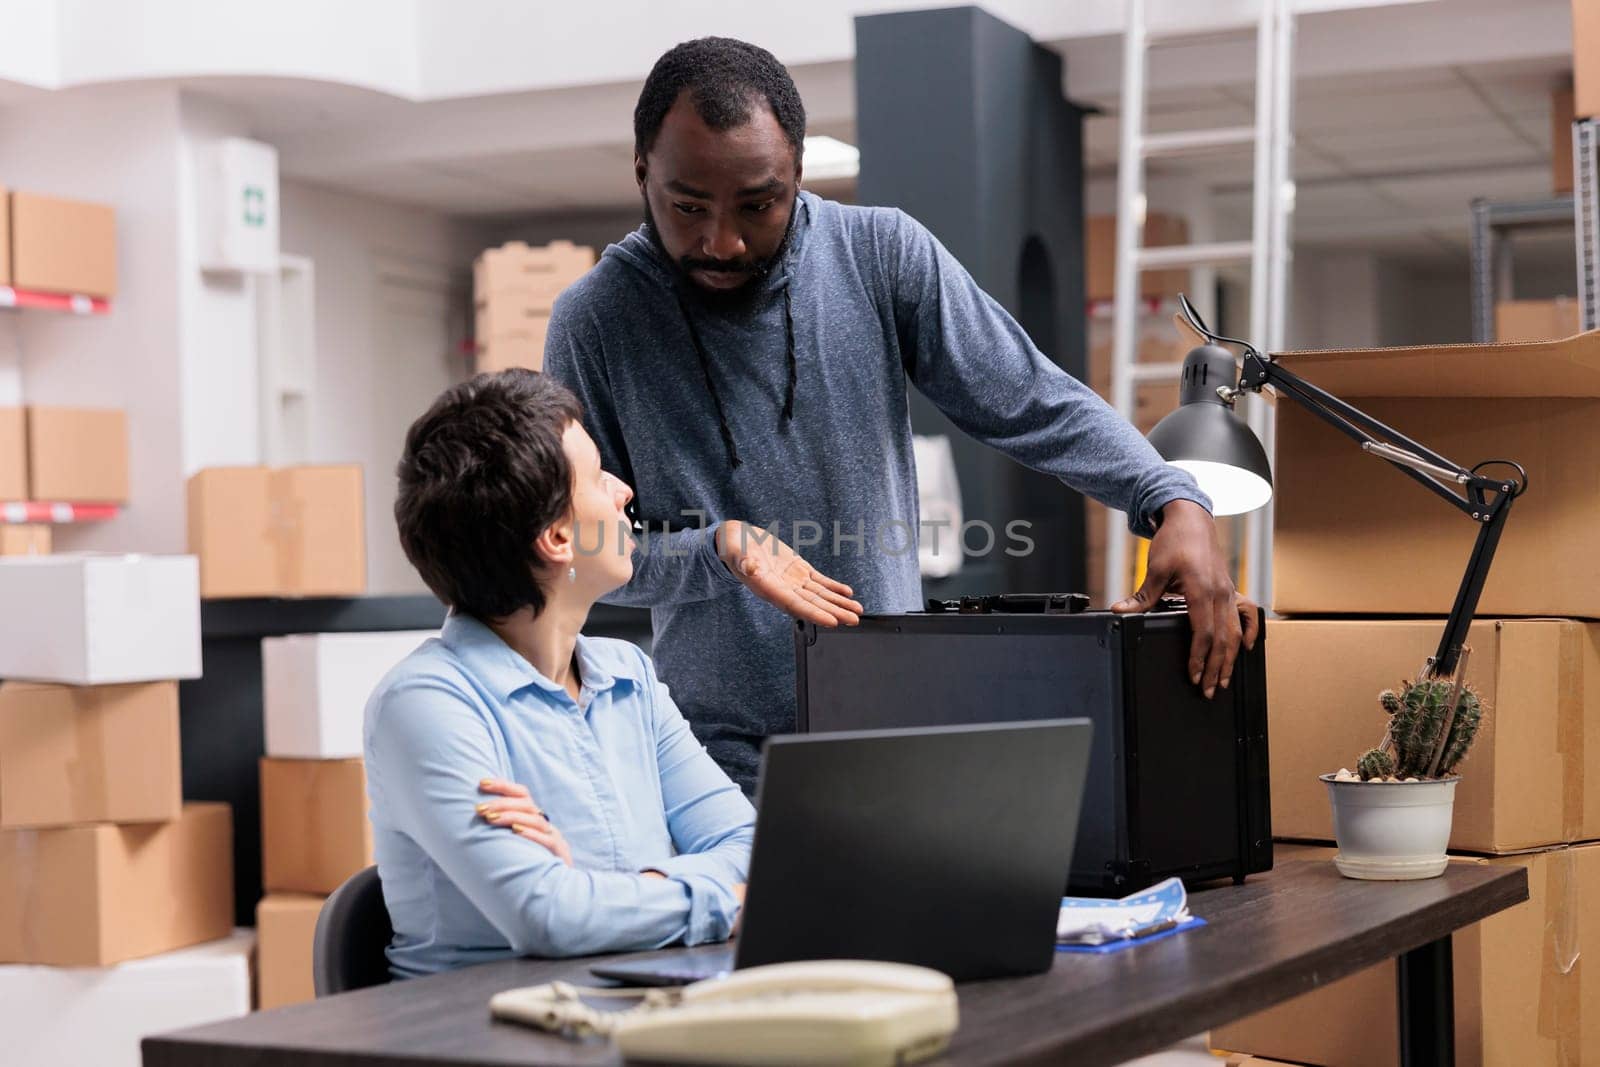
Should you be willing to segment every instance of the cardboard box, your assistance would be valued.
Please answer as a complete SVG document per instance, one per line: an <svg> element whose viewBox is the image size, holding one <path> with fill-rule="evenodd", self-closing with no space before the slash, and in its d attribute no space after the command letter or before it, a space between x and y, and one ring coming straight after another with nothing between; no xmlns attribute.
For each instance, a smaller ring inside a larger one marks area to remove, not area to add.
<svg viewBox="0 0 1600 1067"><path fill-rule="evenodd" d="M200 587L203 598L260 597L354 596L366 592L366 567L362 468L349 465L296 467L274 470L263 467L209 468L192 475L187 485L189 550L200 558Z"/></svg>
<svg viewBox="0 0 1600 1067"><path fill-rule="evenodd" d="M363 471L359 465L329 465L282 468L273 472L273 497L279 518L287 532L277 541L285 596L357 596L366 592L366 549L364 519Z"/></svg>
<svg viewBox="0 0 1600 1067"><path fill-rule="evenodd" d="M1573 87L1567 87L1553 91L1551 104L1552 168L1552 189L1555 194L1569 194L1573 191L1574 179L1574 156L1572 124L1575 120L1575 101Z"/></svg>
<svg viewBox="0 0 1600 1067"><path fill-rule="evenodd" d="M28 491L30 499L43 501L125 503L129 496L127 419L124 411L111 409L80 409L30 406L27 410Z"/></svg>
<svg viewBox="0 0 1600 1067"><path fill-rule="evenodd" d="M1572 0L1575 113L1578 118L1600 117L1600 7L1591 0Z"/></svg>
<svg viewBox="0 0 1600 1067"><path fill-rule="evenodd" d="M57 829L0 831L0 962L101 966L226 937L232 929L233 909L231 812L227 805L190 803L175 822L128 825L102 824Z"/></svg>
<svg viewBox="0 0 1600 1067"><path fill-rule="evenodd" d="M8 524L0 524L0 556L50 555L52 545L52 535L50 526L27 524L18 525Z"/></svg>
<svg viewBox="0 0 1600 1067"><path fill-rule="evenodd" d="M265 747L267 756L300 759L356 759L363 754L363 727L365 704L382 678L406 656L426 640L438 636L438 631L402 631L373 633L302 634L262 639L262 665Z"/></svg>
<svg viewBox="0 0 1600 1067"><path fill-rule="evenodd" d="M538 339L542 343L547 333L550 319L549 307L535 307L497 298L484 305L480 304L476 313L475 335L480 346L486 346L501 338L516 337Z"/></svg>
<svg viewBox="0 0 1600 1067"><path fill-rule="evenodd" d="M1584 978L1579 954L1600 923L1600 846L1591 845L1506 857L1455 861L1527 867L1530 900L1456 934L1453 940L1455 987L1456 1062L1464 1067L1495 1067L1512 1064L1578 1064L1584 1053L1600 1047L1600 993ZM1212 1030L1212 1045L1308 1064L1389 1067L1398 1063L1398 1029L1394 962L1389 961L1250 1017ZM1333 849L1287 851L1280 846L1274 862L1305 858L1331 860Z"/></svg>
<svg viewBox="0 0 1600 1067"><path fill-rule="evenodd" d="M81 687L9 682L0 684L0 828L37 828L99 822L132 823L176 820L182 809L178 699L177 683Z"/></svg>
<svg viewBox="0 0 1600 1067"><path fill-rule="evenodd" d="M1481 617L1544 616L1600 618L1600 554L1594 551L1597 505L1594 458L1600 451L1600 330L1562 341L1285 354L1284 365L1439 453L1467 466L1496 458L1516 459L1528 470L1531 489L1513 505L1477 611ZM1285 614L1447 615L1457 592L1477 534L1477 523L1297 405L1278 404L1275 485L1274 609Z"/></svg>
<svg viewBox="0 0 1600 1067"><path fill-rule="evenodd" d="M10 197L10 193L4 186L0 186L0 285L11 286Z"/></svg>
<svg viewBox="0 0 1600 1067"><path fill-rule="evenodd" d="M272 893L264 897L257 906L256 923L258 946L258 1007L264 1010L312 1000L315 996L312 965L315 928L325 897L312 895Z"/></svg>
<svg viewBox="0 0 1600 1067"><path fill-rule="evenodd" d="M517 241L482 252L474 262L474 298L480 303L505 294L516 294L543 307L546 311L560 292L595 265L596 256L593 248L559 239L539 248Z"/></svg>
<svg viewBox="0 0 1600 1067"><path fill-rule="evenodd" d="M187 549L199 560L200 594L203 598L276 596L284 586L278 571L272 498L272 474L268 467L204 468L187 481Z"/></svg>
<svg viewBox="0 0 1600 1067"><path fill-rule="evenodd" d="M478 342L475 364L476 373L493 373L515 367L542 372L546 345L546 329L542 326L536 330L525 334L497 336Z"/></svg>
<svg viewBox="0 0 1600 1067"><path fill-rule="evenodd" d="M1111 215L1088 216L1085 221L1085 267L1086 299L1091 302L1115 299L1116 217ZM1159 213L1147 214L1143 238L1144 247L1182 245L1188 242L1187 221L1178 216ZM1190 271L1186 269L1141 272L1139 293L1146 298L1174 297L1190 286Z"/></svg>
<svg viewBox="0 0 1600 1067"><path fill-rule="evenodd" d="M10 197L11 273L14 287L105 298L115 295L117 280L117 253L115 211L110 206L60 199L15 190Z"/></svg>
<svg viewBox="0 0 1600 1067"><path fill-rule="evenodd" d="M0 653L0 678L82 685L98 685L194 678L201 675L201 663L197 561L191 556L62 554L0 558Z"/></svg>
<svg viewBox="0 0 1600 1067"><path fill-rule="evenodd" d="M1464 763L1455 798L1451 850L1500 853L1600 838L1600 790L1583 788L1585 780L1600 781L1600 744L1584 744L1586 731L1600 732L1600 624L1563 620L1488 620L1476 622L1468 633L1468 677L1488 709L1477 739ZM1376 693L1416 674L1439 641L1444 620L1322 620L1282 619L1271 622L1272 655L1268 663L1273 833L1280 838L1332 841L1330 806L1320 775L1354 765L1358 755L1382 741L1386 720Z"/></svg>
<svg viewBox="0 0 1600 1067"><path fill-rule="evenodd" d="M18 407L0 407L0 501L22 501L28 499L28 460L25 409Z"/></svg>
<svg viewBox="0 0 1600 1067"><path fill-rule="evenodd" d="M1581 332L1581 309L1576 299L1563 297L1549 300L1502 301L1495 306L1495 338L1501 342L1521 342L1559 340L1574 336Z"/></svg>
<svg viewBox="0 0 1600 1067"><path fill-rule="evenodd" d="M267 757L260 761L264 888L269 892L293 892L325 895L333 892L349 877L373 863L372 832L367 813L366 783L363 760L293 760Z"/></svg>
<svg viewBox="0 0 1600 1067"><path fill-rule="evenodd" d="M0 966L0 1033L4 1034L6 1064L60 1067L141 1067L141 1038L241 1016L251 1008L251 954L255 939L250 930L237 930L224 939L108 967Z"/></svg>

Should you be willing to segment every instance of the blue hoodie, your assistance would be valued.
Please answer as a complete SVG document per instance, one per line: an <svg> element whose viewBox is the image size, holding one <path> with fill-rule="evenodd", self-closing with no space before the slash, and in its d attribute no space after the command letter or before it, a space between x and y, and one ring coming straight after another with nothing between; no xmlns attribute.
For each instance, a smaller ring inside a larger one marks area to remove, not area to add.
<svg viewBox="0 0 1600 1067"><path fill-rule="evenodd" d="M1210 506L1189 475L1165 464L1142 436L1095 393L1052 363L924 227L899 210L846 206L802 192L786 252L747 303L718 307L695 295L643 227L606 249L597 266L557 300L547 338L546 371L577 394L606 468L634 486L640 518L655 532L635 555L635 577L607 601L651 608L657 671L711 754L748 793L754 788L762 739L795 728L795 682L792 620L745 589L718 558L709 536L722 519L772 527L821 572L848 584L869 614L918 610L922 587L912 531L921 530L907 391L910 382L976 439L1129 515L1130 529L1147 537L1162 506L1180 497Z"/></svg>

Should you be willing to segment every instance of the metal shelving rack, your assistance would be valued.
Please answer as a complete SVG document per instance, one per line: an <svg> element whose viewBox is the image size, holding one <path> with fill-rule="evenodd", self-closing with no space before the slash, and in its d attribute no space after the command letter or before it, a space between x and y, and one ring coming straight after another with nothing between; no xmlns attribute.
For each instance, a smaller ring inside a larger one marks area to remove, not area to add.
<svg viewBox="0 0 1600 1067"><path fill-rule="evenodd" d="M1573 195L1526 201L1474 200L1471 212L1472 327L1475 342L1494 341L1494 313L1496 302L1513 298L1513 260L1509 238L1519 231L1573 227L1582 330L1600 328L1600 119L1584 119L1573 123L1574 157L1574 191Z"/></svg>
<svg viewBox="0 0 1600 1067"><path fill-rule="evenodd" d="M1580 325L1585 332L1600 327L1600 120L1589 118L1573 123L1574 157L1574 213L1578 292L1580 305Z"/></svg>
<svg viewBox="0 0 1600 1067"><path fill-rule="evenodd" d="M1513 294L1511 242L1509 238L1518 231L1572 227L1574 218L1574 197L1567 196L1527 201L1494 201L1478 198L1471 205L1472 328L1474 341L1484 343L1495 340L1495 307L1498 302L1511 299Z"/></svg>

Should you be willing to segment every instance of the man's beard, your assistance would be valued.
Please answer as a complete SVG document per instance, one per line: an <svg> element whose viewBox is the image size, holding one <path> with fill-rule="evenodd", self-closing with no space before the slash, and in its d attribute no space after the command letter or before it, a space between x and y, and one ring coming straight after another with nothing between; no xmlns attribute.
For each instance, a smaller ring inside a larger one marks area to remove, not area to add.
<svg viewBox="0 0 1600 1067"><path fill-rule="evenodd" d="M725 308L742 307L754 301L765 281L782 261L788 249L799 205L797 194L791 204L789 220L779 245L771 255L738 261L725 261L687 255L674 258L663 243L647 196L642 196L645 228L650 239L663 258L673 265L679 287L706 305ZM710 289L695 282L691 275L695 270L712 271L735 271L747 275L745 282L731 289Z"/></svg>

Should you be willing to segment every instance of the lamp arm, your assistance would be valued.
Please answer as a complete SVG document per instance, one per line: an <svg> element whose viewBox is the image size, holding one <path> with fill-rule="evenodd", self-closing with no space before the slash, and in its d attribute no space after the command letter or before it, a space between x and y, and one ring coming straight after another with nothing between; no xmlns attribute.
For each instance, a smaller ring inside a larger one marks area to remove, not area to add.
<svg viewBox="0 0 1600 1067"><path fill-rule="evenodd" d="M1426 668L1433 677L1447 677L1453 674L1460 659L1462 646L1474 615L1512 502L1527 487L1526 473L1514 463L1518 475L1500 479L1487 478L1474 469L1466 469L1414 441L1247 347L1244 356L1239 389L1257 392L1268 386L1291 399L1440 497L1444 498L1478 523L1477 537L1436 653ZM1458 493L1444 479L1462 489Z"/></svg>

